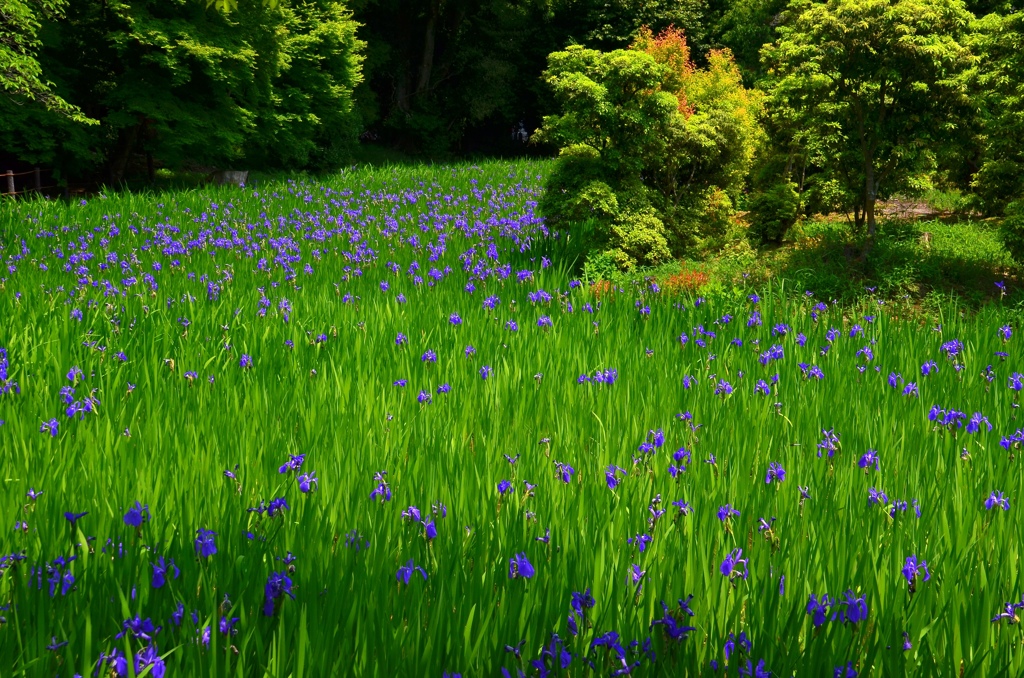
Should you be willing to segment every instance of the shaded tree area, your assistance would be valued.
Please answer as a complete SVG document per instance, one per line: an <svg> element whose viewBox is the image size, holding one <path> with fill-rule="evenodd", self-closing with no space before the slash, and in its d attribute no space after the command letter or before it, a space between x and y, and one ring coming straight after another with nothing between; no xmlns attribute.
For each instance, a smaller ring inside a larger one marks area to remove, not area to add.
<svg viewBox="0 0 1024 678"><path fill-rule="evenodd" d="M152 174L155 168L222 168L243 160L249 166L282 168L333 167L350 155L361 126L352 95L361 78L361 43L356 37L356 24L343 4L329 0L270 5L242 0L232 14L220 13L192 0L69 0L60 15L40 16L35 58L47 82L47 97L58 97L74 112L24 91L0 98L0 148L17 159L50 167L58 177L93 180L116 186L130 174ZM96 124L81 124L83 115Z"/></svg>
<svg viewBox="0 0 1024 678"><path fill-rule="evenodd" d="M709 47L717 42L714 31L723 12L724 3L704 0L507 0L356 0L352 5L355 17L363 26L359 34L368 43L363 104L373 137L409 152L435 157L451 153L520 153L529 150L512 138L520 123L528 134L540 126L542 114L551 110L552 98L541 78L549 54L574 43L601 51L627 47L643 26L657 32L672 26L685 32L697 62L702 64Z"/></svg>
<svg viewBox="0 0 1024 678"><path fill-rule="evenodd" d="M771 71L766 83L772 96L770 105L777 138L807 157L802 164L814 167L818 184L836 208L853 210L855 228L866 226L869 244L876 231L875 203L898 192L913 191L912 183L933 169L947 142L956 139L964 121L971 119L967 87L961 76L972 65L971 53L963 43L972 17L959 0L835 0L825 3L795 0L789 7L777 41L762 50Z"/></svg>
<svg viewBox="0 0 1024 678"><path fill-rule="evenodd" d="M779 242L799 211L809 214L847 213L854 235L861 240L860 261L867 257L876 236L876 202L896 197L916 197L933 188L963 192L968 206L987 215L1001 215L1024 198L1021 109L1024 91L1021 30L1022 14L1009 3L950 0L791 0L774 19L773 39L761 48L756 83L768 96L763 119L767 140L750 178L753 227L763 242Z"/></svg>

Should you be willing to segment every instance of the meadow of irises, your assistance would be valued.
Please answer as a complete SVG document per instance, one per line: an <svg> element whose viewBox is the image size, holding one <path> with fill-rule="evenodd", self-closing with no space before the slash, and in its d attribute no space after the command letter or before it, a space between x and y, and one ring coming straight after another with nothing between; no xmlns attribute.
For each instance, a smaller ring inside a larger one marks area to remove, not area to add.
<svg viewBox="0 0 1024 678"><path fill-rule="evenodd" d="M842 306L781 284L704 293L646 279L619 285L575 279L571 234L554 232L535 212L547 165L494 163L481 166L350 170L328 179L58 202L6 203L0 218L0 676L696 676L1016 676L1024 672L1024 582L1020 577L1023 421L1017 421L1024 366L1016 327L998 302L979 313L961 314L952 301L944 316L923 322L907 301L866 297L860 306Z"/></svg>

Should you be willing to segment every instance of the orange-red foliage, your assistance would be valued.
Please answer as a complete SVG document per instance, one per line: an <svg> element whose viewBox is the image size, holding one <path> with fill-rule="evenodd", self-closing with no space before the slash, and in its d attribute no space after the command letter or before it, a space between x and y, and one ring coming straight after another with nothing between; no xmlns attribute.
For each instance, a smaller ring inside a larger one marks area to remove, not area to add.
<svg viewBox="0 0 1024 678"><path fill-rule="evenodd" d="M605 296L611 296L614 292L614 286L609 280L599 280L591 288L592 293L596 298L600 299Z"/></svg>
<svg viewBox="0 0 1024 678"><path fill-rule="evenodd" d="M663 286L667 291L674 292L695 292L709 283L709 276L703 272L684 269L677 273L671 275L663 281Z"/></svg>
<svg viewBox="0 0 1024 678"><path fill-rule="evenodd" d="M671 26L656 35L647 27L642 28L631 48L647 53L659 63L668 66L669 71L662 85L662 90L676 95L679 101L679 112L688 118L694 112L687 100L685 89L686 80L694 73L695 68L690 58L690 53L685 36L681 30Z"/></svg>

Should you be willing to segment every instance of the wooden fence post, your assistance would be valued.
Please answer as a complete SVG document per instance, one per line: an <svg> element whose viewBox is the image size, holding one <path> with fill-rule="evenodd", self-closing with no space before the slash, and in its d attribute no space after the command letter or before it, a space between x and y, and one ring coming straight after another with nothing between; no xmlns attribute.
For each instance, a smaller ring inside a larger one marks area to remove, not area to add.
<svg viewBox="0 0 1024 678"><path fill-rule="evenodd" d="M34 175L34 187L37 192L41 191L42 186L41 179L41 172L40 167L36 166L33 171Z"/></svg>
<svg viewBox="0 0 1024 678"><path fill-rule="evenodd" d="M6 178L6 192L12 195L16 194L15 193L14 175L12 170L7 170L5 174Z"/></svg>

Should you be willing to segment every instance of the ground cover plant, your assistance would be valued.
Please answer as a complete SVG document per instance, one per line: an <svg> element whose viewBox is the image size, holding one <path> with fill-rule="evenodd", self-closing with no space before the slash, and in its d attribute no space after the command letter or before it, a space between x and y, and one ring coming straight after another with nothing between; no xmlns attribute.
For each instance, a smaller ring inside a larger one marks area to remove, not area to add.
<svg viewBox="0 0 1024 678"><path fill-rule="evenodd" d="M999 303L966 315L951 303L934 323L905 320L906 303L868 295L860 305L839 305L804 289L724 287L706 298L649 280L617 285L572 279L573 238L549 230L534 211L544 177L527 164L350 171L330 179L53 203L7 203L0 214L0 517L0 674L13 676L592 675L1019 675L1022 670L1021 491L1020 340Z"/></svg>

